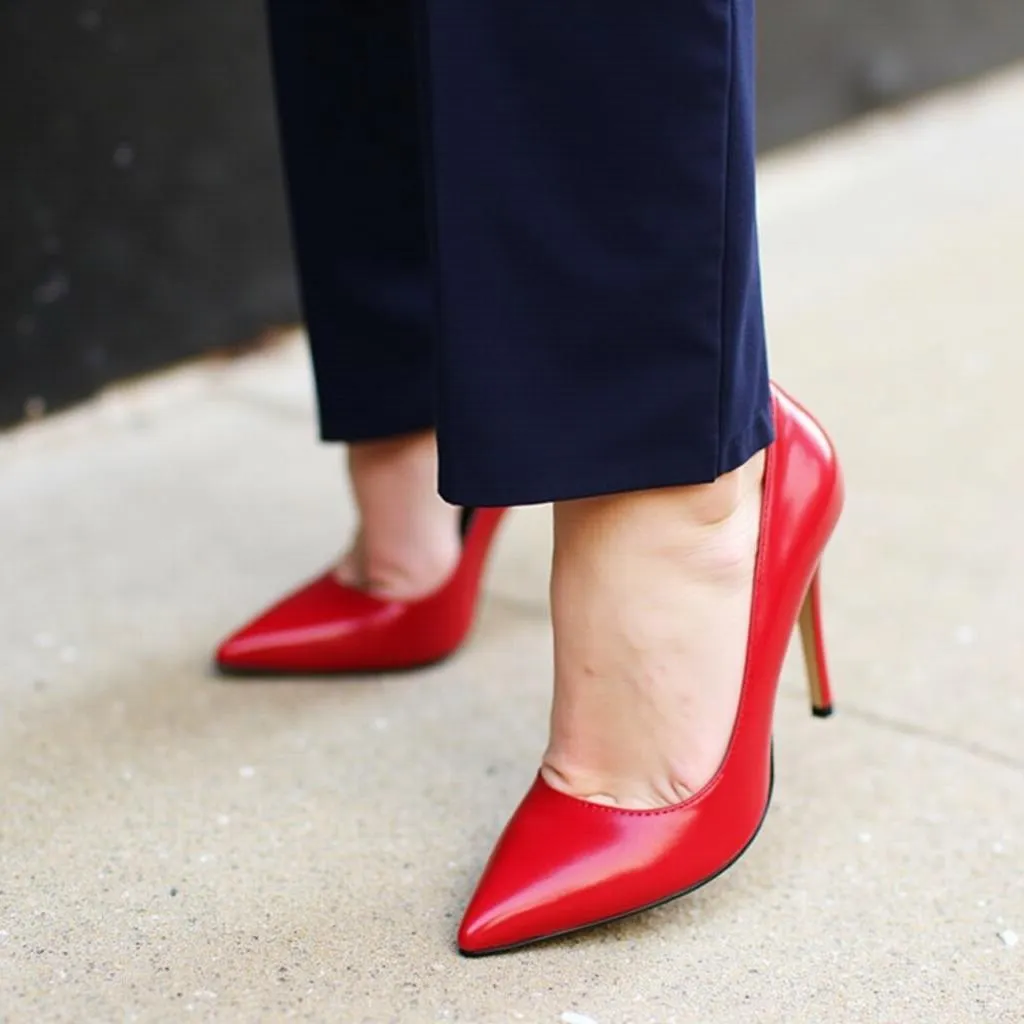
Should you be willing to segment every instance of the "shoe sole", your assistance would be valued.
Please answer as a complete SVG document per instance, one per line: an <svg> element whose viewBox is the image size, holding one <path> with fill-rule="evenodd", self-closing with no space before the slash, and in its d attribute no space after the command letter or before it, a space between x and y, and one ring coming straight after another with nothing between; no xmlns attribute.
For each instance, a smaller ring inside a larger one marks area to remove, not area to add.
<svg viewBox="0 0 1024 1024"><path fill-rule="evenodd" d="M313 681L333 678L346 679L357 678L361 676L399 676L414 673L440 665L452 659L459 653L458 649L431 660L406 666L370 667L355 669L291 669L251 668L231 666L213 660L212 665L215 674L233 680L252 679L258 681L300 681L304 679Z"/></svg>

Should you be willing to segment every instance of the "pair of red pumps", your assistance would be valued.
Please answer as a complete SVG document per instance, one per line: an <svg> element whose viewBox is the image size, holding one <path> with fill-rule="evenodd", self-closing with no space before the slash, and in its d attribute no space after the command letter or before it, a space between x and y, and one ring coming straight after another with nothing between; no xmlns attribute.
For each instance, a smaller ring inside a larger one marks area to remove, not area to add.
<svg viewBox="0 0 1024 1024"><path fill-rule="evenodd" d="M811 416L781 390L773 388L776 439L766 456L760 540L755 572L745 671L733 733L722 765L703 789L680 805L658 810L625 810L583 801L553 790L539 776L503 832L463 919L457 942L467 956L495 953L632 914L696 890L727 869L751 844L767 812L772 786L772 720L777 686L790 636L797 622L801 626L814 715L832 713L820 617L819 560L842 511L843 483L831 442ZM224 643L218 653L218 664L228 672L350 672L412 668L438 660L455 651L471 627L484 561L504 509L467 513L463 556L450 581L429 597L409 603L384 601L341 586L329 574L290 596Z"/></svg>

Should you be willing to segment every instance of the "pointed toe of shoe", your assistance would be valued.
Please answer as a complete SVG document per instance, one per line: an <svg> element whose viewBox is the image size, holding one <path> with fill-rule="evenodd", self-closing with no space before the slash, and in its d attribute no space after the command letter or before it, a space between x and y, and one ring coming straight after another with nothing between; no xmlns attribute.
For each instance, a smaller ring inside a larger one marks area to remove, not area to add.
<svg viewBox="0 0 1024 1024"><path fill-rule="evenodd" d="M214 662L217 669L226 675L239 675L298 672L308 670L311 651L308 638L304 631L265 629L257 619L223 641L215 652Z"/></svg>
<svg viewBox="0 0 1024 1024"><path fill-rule="evenodd" d="M339 584L331 574L325 574L280 601L221 643L215 654L215 664L223 672L230 674L337 672L366 670L394 649L383 632L401 614L402 606L393 602L385 602Z"/></svg>
<svg viewBox="0 0 1024 1024"><path fill-rule="evenodd" d="M222 641L215 651L214 658L214 665L222 672L230 674L236 672L244 671L249 666L255 654L258 661L258 652L253 650L245 627Z"/></svg>
<svg viewBox="0 0 1024 1024"><path fill-rule="evenodd" d="M457 942L460 952L469 956L478 956L502 951L579 927L573 915L573 894L584 882L573 869L576 861L573 850L566 842L571 832L557 821L557 805L562 798L538 779L504 830L479 881L459 928Z"/></svg>
<svg viewBox="0 0 1024 1024"><path fill-rule="evenodd" d="M511 849L506 855L492 859L492 866L482 880L463 918L458 932L457 943L460 954L473 957L497 953L556 935L573 928L573 924L565 924L559 910L557 898L541 892L540 879L527 880L521 889L510 889L501 881L511 862L504 859L515 855Z"/></svg>
<svg viewBox="0 0 1024 1024"><path fill-rule="evenodd" d="M617 917L650 901L642 891L650 876L643 871L633 880L641 863L657 857L659 843L643 838L636 844L630 825L637 821L611 809L572 798L553 790L539 776L500 837L464 916L458 935L458 946L463 955L476 956L499 952L574 931Z"/></svg>
<svg viewBox="0 0 1024 1024"><path fill-rule="evenodd" d="M215 653L215 665L223 673L233 675L301 671L309 657L309 643L304 631L266 629L257 619L229 637L220 644Z"/></svg>
<svg viewBox="0 0 1024 1024"><path fill-rule="evenodd" d="M462 955L471 957L484 955L506 947L499 934L495 934L485 912L480 915L467 913L460 926L457 939L458 950Z"/></svg>
<svg viewBox="0 0 1024 1024"><path fill-rule="evenodd" d="M522 931L518 926L517 917L514 913L506 919L502 914L489 914L487 909L481 908L480 912L466 915L459 930L457 944L459 952L465 957L479 957L502 952L527 943L531 938L521 938Z"/></svg>
<svg viewBox="0 0 1024 1024"><path fill-rule="evenodd" d="M598 925L645 910L682 895L710 881L736 859L757 832L771 792L768 758L759 772L754 765L737 796L712 786L685 803L658 810L629 810L586 802L556 791L539 776L500 837L462 921L457 940L460 952L472 956L495 953Z"/></svg>

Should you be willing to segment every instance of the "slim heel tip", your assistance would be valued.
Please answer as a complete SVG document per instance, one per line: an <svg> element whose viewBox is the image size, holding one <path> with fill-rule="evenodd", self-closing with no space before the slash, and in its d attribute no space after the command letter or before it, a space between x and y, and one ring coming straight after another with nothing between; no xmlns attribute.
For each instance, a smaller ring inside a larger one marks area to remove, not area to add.
<svg viewBox="0 0 1024 1024"><path fill-rule="evenodd" d="M834 712L834 707L830 704L825 706L812 708L812 713L815 718L828 718L832 716Z"/></svg>

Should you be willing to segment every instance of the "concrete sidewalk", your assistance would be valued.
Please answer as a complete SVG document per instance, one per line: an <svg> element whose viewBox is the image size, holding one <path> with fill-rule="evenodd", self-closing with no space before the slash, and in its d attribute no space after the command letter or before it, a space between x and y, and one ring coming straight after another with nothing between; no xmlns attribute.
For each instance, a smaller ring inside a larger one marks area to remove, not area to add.
<svg viewBox="0 0 1024 1024"><path fill-rule="evenodd" d="M825 724L811 719L796 662L784 680L778 715L776 800L761 838L737 867L696 895L622 924L501 958L466 962L452 949L456 921L494 838L534 773L545 735L550 654L545 619L548 510L517 511L502 537L475 641L451 663L415 676L343 682L221 682L206 668L218 636L331 557L351 523L336 452L315 445L306 354L297 340L236 363L205 363L110 395L89 407L0 438L0 1017L4 1024L217 1021L679 1024L868 1022L1021 1024L1024 1015L1024 587L1024 425L1024 69L770 159L762 174L765 269L776 376L824 418L845 457L850 505L827 562L828 621L840 714Z"/></svg>

